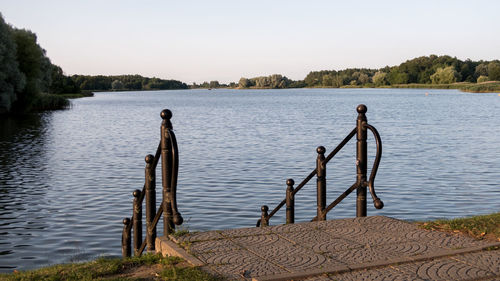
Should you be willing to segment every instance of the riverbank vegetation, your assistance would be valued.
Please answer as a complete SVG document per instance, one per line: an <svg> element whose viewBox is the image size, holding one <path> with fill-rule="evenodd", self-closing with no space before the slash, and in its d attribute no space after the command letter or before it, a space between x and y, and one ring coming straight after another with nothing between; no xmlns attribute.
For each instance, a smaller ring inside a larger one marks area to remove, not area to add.
<svg viewBox="0 0 500 281"><path fill-rule="evenodd" d="M0 114L13 113L24 113L32 111L66 108L70 102L65 98L58 95L62 93L78 93L79 89L74 84L71 78L65 75L60 67L51 63L50 59L46 56L46 52L37 42L37 35L28 30L16 28L7 24L0 14Z"/></svg>
<svg viewBox="0 0 500 281"><path fill-rule="evenodd" d="M135 257L126 259L116 258L100 258L91 262L64 264L51 266L29 271L16 271L10 274L0 274L0 280L12 281L29 280L52 280L56 281L61 280L144 280L169 280L202 281L212 281L221 280L206 273L195 267L193 267L181 259L176 257L162 257L158 255L147 254L140 257Z"/></svg>
<svg viewBox="0 0 500 281"><path fill-rule="evenodd" d="M70 103L68 99L88 96L92 96L92 91L129 90L152 90L175 89L187 89L188 87L185 83L175 80L167 80L156 78L149 78L136 75L103 76L75 75L71 76L65 75L61 67L54 65L46 55L46 51L38 44L36 34L29 30L16 28L6 23L0 13L0 114L21 114L35 111L61 109L68 107Z"/></svg>
<svg viewBox="0 0 500 281"><path fill-rule="evenodd" d="M351 68L337 71L333 70L312 71L302 80L294 81L278 74L265 77L248 78L242 77L238 84L238 88L279 88L322 87L335 88L358 87L421 88L456 89L472 92L495 92L500 91L500 82L493 81L500 81L500 60L486 61L459 60L455 57L430 55L411 59L397 66L387 66L379 69L357 68Z"/></svg>
<svg viewBox="0 0 500 281"><path fill-rule="evenodd" d="M497 241L500 241L500 213L492 213L494 214L476 216L467 218L460 218L448 220L438 220L426 222L418 222L417 224L423 228L430 230L437 230L441 231L462 233L473 237L477 239L485 239Z"/></svg>
<svg viewBox="0 0 500 281"><path fill-rule="evenodd" d="M121 75L109 76L99 75L95 76L87 75L73 75L71 78L79 89L86 91L109 91L142 90L157 90L180 89L188 89L187 84L176 80L167 80L154 77L152 78L144 77L140 75Z"/></svg>

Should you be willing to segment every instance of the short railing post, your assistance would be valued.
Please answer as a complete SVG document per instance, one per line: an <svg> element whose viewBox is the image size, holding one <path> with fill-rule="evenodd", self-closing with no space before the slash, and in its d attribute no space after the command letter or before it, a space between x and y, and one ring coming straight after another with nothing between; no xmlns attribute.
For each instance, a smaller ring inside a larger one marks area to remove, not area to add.
<svg viewBox="0 0 500 281"><path fill-rule="evenodd" d="M286 224L293 224L294 222L294 197L293 193L294 189L293 184L294 186L294 180L289 178L286 182L287 186L286 195Z"/></svg>
<svg viewBox="0 0 500 281"><path fill-rule="evenodd" d="M141 195L141 191L137 189L133 193L134 198L133 205L133 216L132 220L133 230L133 241L134 253L135 257L140 255L139 251L142 243L142 203L140 200Z"/></svg>
<svg viewBox="0 0 500 281"><path fill-rule="evenodd" d="M130 224L131 222L129 218L124 218L123 220L124 228L123 226L122 237L122 258L126 258L131 256L131 226Z"/></svg>
<svg viewBox="0 0 500 281"><path fill-rule="evenodd" d="M366 129L367 119L365 114L367 111L367 107L362 104L357 107L358 116L356 125L357 147L356 156L357 178L357 185L358 183L357 193L356 216L359 217L363 217L367 216L367 203L366 199L367 193L366 183L367 175L367 127Z"/></svg>
<svg viewBox="0 0 500 281"><path fill-rule="evenodd" d="M318 154L316 163L317 175L317 215L318 221L326 220L326 215L325 211L326 205L326 167L325 158L324 154L326 150L324 146L320 146L316 149Z"/></svg>
<svg viewBox="0 0 500 281"><path fill-rule="evenodd" d="M147 252L154 252L155 248L156 230L156 226L153 226L153 223L156 212L156 189L155 191L156 183L156 175L154 167L153 168L154 156L150 154L145 157L146 166L145 171L145 185L146 225L146 234Z"/></svg>
<svg viewBox="0 0 500 281"><path fill-rule="evenodd" d="M267 205L263 205L261 208L261 221L260 226L263 227L269 226L269 218L268 211L269 209Z"/></svg>
<svg viewBox="0 0 500 281"><path fill-rule="evenodd" d="M172 111L166 109L161 112L161 118L163 119L161 127L161 150L162 172L162 191L163 217L163 223L164 227L163 231L163 235L166 236L174 232L175 230L175 226L173 222L173 212L171 204L171 187L172 175L171 171L172 165L172 158L169 154L172 152L170 148L171 146L168 130L172 128L172 124L170 120L172 116Z"/></svg>

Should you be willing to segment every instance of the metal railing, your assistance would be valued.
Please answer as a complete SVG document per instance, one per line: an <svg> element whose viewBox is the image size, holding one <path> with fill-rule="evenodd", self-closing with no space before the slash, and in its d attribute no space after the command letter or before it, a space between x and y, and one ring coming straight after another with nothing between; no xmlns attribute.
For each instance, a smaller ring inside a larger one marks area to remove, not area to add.
<svg viewBox="0 0 500 281"><path fill-rule="evenodd" d="M179 159L177 143L171 122L172 112L165 108L160 115L163 120L161 126L161 135L160 142L154 156L150 154L145 157L146 166L145 169L145 182L142 191L137 189L133 193L133 210L132 217L123 219L124 225L122 235L122 257L131 257L132 229L133 231L133 243L134 255L140 256L147 246L148 251L155 251L156 228L161 216L163 215L163 235L167 235L175 232L175 225L182 225L183 219L177 208L176 194ZM161 168L162 182L162 203L156 211L156 168L161 156ZM146 237L144 241L142 238L142 206L145 198L146 218Z"/></svg>
<svg viewBox="0 0 500 281"><path fill-rule="evenodd" d="M368 124L366 116L367 107L362 104L357 107L358 116L356 126L340 144L325 158L326 149L322 146L317 147L317 153L316 168L294 189L294 179L288 179L286 182L287 187L286 192L286 198L279 203L270 213L267 205L261 206L261 217L257 222L257 226L269 226L269 220L282 207L286 204L286 224L294 223L295 219L295 196L315 175L317 178L317 214L311 221L319 221L326 220L326 214L352 192L356 189L357 193L356 216L363 217L367 215L367 209L366 196L368 187L370 192L376 209L382 209L384 205L382 201L378 198L375 192L374 183L382 153L382 144L380 136L377 130L372 126ZM326 207L326 164L356 135L357 140L356 151L356 161L357 175L356 182L335 200ZM367 180L367 129L372 132L376 141L376 155L369 179Z"/></svg>

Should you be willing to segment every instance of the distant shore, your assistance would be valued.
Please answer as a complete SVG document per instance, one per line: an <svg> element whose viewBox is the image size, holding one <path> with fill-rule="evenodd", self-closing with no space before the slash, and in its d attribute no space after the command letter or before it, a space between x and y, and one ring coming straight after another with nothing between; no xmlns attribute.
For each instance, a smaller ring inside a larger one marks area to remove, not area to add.
<svg viewBox="0 0 500 281"><path fill-rule="evenodd" d="M489 82L475 83L462 82L449 84L401 84L382 86L376 87L372 85L347 85L340 87L333 87L323 86L311 87L289 88L283 88L286 89L348 89L352 88L369 89L392 89L396 88L415 89L455 89L463 92L478 93L500 93L500 81L487 81ZM60 96L71 99L94 96L94 93L101 92L105 93L125 91L162 91L164 90L152 89L121 89L112 91L100 90L89 90L76 94L63 94ZM174 90L193 90L198 89L202 90L223 89L246 90L278 89L277 88L263 87L256 87L255 86L246 88L234 87L201 88L203 87L185 89L171 89Z"/></svg>

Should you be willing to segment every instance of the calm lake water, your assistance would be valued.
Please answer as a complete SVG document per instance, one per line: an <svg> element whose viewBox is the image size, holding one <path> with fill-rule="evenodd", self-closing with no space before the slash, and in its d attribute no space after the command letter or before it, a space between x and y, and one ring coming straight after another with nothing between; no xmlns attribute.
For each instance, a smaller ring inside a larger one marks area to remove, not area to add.
<svg viewBox="0 0 500 281"><path fill-rule="evenodd" d="M299 182L315 167L316 147L323 144L330 152L354 127L357 114L355 108L360 103L366 104L368 121L379 130L383 143L383 155L376 182L376 191L385 204L384 210L375 210L370 202L368 209L369 215L385 215L408 220L423 220L460 217L500 211L500 97L495 94L472 94L449 90L399 89L292 89L288 90L204 90L98 93L94 97L74 100L71 110L51 112L19 119L0 119L0 271L10 272L14 269L27 269L55 263L84 260L100 256L120 256L122 219L131 214L132 191L143 186L144 156L155 151L159 140L160 112L164 107L173 110L173 125L179 142L180 162L178 193L179 209L185 219L184 227L192 231L254 226L260 214L260 205L267 204L272 208L284 198L287 177ZM331 161L328 167L328 202L332 201L355 181L355 139ZM296 196L296 221L308 221L315 215L315 179ZM328 218L355 217L355 194L351 195L328 214ZM271 224L284 224L284 209L271 220ZM370 138L368 148L373 160L375 142Z"/></svg>

